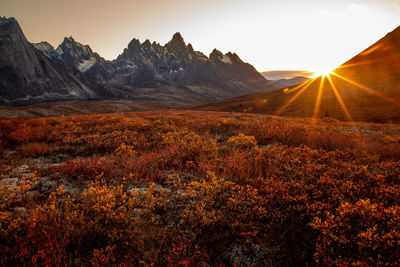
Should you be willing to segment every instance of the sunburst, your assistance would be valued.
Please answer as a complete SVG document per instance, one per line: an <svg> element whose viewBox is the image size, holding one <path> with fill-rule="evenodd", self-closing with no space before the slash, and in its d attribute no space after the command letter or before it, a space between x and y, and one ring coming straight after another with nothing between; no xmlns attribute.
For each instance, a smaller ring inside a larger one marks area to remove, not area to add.
<svg viewBox="0 0 400 267"><path fill-rule="evenodd" d="M299 85L291 89L287 88L282 92L288 94L297 91L275 114L279 115L285 111L287 107L291 105L298 98L318 79L321 79L318 89L317 95L315 101L314 112L313 110L312 120L315 121L319 116L321 105L321 100L324 93L325 80L327 80L333 92L338 103L343 111L345 117L350 121L354 121L339 91L337 86L332 78L333 76L342 80L367 92L386 100L396 104L400 105L400 102L397 101L387 96L368 87L341 75L332 70L326 69L322 69L316 73L315 77L306 82ZM336 69L340 69L340 67Z"/></svg>
<svg viewBox="0 0 400 267"><path fill-rule="evenodd" d="M312 78L325 77L330 74L331 74L334 69L335 68L327 67L323 67L325 68L321 68L314 72L316 73L312 76Z"/></svg>

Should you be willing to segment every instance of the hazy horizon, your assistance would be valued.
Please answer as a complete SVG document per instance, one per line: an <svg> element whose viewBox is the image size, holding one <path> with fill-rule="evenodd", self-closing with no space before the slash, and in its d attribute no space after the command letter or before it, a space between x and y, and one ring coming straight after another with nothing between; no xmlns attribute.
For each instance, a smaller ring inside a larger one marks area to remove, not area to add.
<svg viewBox="0 0 400 267"><path fill-rule="evenodd" d="M106 59L114 59L119 55L132 39L136 38L143 42L147 39L163 44L167 43L175 32L180 32L187 43L191 43L195 49L208 55L215 47L225 53L229 51L235 52L245 61L253 65L260 72L271 70L306 70L315 72L336 67L371 45L400 24L400 4L393 0L378 1L370 0L343 0L319 2L315 0L295 1L286 0L276 1L229 1L225 0L217 1L206 0L200 3L193 1L174 0L166 3L160 0L147 2L120 0L111 2L90 0L84 1L73 0L68 2L43 0L34 1L22 0L3 0L0 4L3 16L17 18L29 41L34 42L46 41L56 47L60 44L65 36L71 36L78 42L89 45L96 52Z"/></svg>

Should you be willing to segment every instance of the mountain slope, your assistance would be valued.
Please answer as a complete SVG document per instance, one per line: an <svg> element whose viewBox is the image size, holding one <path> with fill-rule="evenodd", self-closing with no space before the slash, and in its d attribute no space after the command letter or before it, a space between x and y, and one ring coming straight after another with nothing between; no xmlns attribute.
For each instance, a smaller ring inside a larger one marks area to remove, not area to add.
<svg viewBox="0 0 400 267"><path fill-rule="evenodd" d="M83 99L96 97L96 95L79 77L80 74L67 69L66 67L51 60L29 43L25 37L17 21L13 18L8 19L0 17L0 103L7 104L12 103L29 103L37 101L64 99Z"/></svg>
<svg viewBox="0 0 400 267"><path fill-rule="evenodd" d="M400 26L370 47L336 69L329 76L319 77L306 82L300 87L294 87L225 100L220 102L199 107L206 110L253 112L300 117L329 117L344 120L371 121L400 121Z"/></svg>

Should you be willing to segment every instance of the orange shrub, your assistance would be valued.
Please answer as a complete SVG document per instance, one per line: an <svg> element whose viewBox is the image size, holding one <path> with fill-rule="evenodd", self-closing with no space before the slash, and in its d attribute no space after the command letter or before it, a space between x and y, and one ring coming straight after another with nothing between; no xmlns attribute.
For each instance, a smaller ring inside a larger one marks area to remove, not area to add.
<svg viewBox="0 0 400 267"><path fill-rule="evenodd" d="M394 206L386 209L382 204L375 204L368 200L361 200L354 204L348 203L343 203L334 214L327 214L323 220L316 217L311 225L322 233L316 245L315 259L318 264L327 265L337 265L344 266L348 265L369 266L375 265L384 266L395 266L400 264L400 206Z"/></svg>
<svg viewBox="0 0 400 267"><path fill-rule="evenodd" d="M203 137L191 131L182 130L178 132L169 132L165 134L162 138L161 145L165 146L164 154L168 159L168 163L172 165L169 167L180 168L192 168L198 166L198 161L209 159L214 159L217 155L217 149L216 140L212 138Z"/></svg>

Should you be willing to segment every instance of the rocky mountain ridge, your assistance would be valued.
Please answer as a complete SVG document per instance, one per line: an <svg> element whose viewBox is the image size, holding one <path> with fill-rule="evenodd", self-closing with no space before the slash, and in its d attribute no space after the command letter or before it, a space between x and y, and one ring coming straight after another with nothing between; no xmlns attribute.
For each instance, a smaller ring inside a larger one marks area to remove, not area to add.
<svg viewBox="0 0 400 267"><path fill-rule="evenodd" d="M236 53L228 53L224 54L215 49L208 57L202 53L194 50L192 44L186 44L180 33L174 34L170 42L164 45L147 40L142 43L138 39L133 39L119 56L113 61L106 60L96 53L88 45L84 45L67 36L56 49L46 42L32 44L27 41L17 21L13 18L0 18L2 25L9 25L13 30L6 30L5 26L0 27L0 53L10 55L23 55L26 65L10 56L3 59L1 63L8 71L2 73L0 95L4 104L14 104L22 97L28 103L34 99L46 101L51 101L59 99L120 99L147 100L173 106L221 99L263 91L268 89L270 82L257 72L253 66L242 61ZM35 69L40 70L38 75L26 79L25 75ZM7 41L11 35L20 36L6 46ZM31 83L47 84L36 87ZM23 69L17 70L20 65L25 65ZM53 70L51 75L47 72L49 68ZM66 77L75 81L65 81Z"/></svg>
<svg viewBox="0 0 400 267"><path fill-rule="evenodd" d="M40 101L48 101L60 99L81 99L92 98L97 95L84 80L80 78L80 73L75 72L58 63L54 60L50 60L45 54L38 50L30 43L26 39L17 21L13 18L8 19L0 17L0 103L20 103Z"/></svg>

